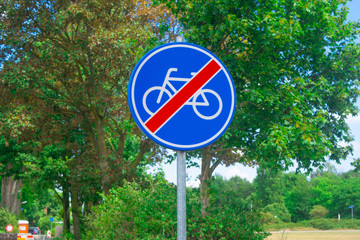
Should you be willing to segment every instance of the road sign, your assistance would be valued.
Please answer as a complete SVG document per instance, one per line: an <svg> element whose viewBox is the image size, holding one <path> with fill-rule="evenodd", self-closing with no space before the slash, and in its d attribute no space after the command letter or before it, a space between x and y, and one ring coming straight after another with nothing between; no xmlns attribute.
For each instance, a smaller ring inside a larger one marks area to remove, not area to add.
<svg viewBox="0 0 360 240"><path fill-rule="evenodd" d="M6 231L8 232L12 232L13 230L13 226L9 224L9 225L6 226Z"/></svg>
<svg viewBox="0 0 360 240"><path fill-rule="evenodd" d="M199 46L186 43L172 43L162 45L146 54L138 63L134 69L131 76L128 89L128 101L132 115L140 129L154 141L163 146L177 150L191 150L203 147L215 141L225 132L231 121L234 113L236 98L234 85L230 74L224 65L214 54Z"/></svg>
<svg viewBox="0 0 360 240"><path fill-rule="evenodd" d="M47 237L50 238L51 238L51 231L47 231Z"/></svg>

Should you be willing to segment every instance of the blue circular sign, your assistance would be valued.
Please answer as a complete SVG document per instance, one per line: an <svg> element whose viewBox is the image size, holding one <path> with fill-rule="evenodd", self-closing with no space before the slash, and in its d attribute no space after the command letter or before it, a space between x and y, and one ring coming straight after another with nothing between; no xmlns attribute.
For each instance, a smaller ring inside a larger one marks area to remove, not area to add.
<svg viewBox="0 0 360 240"><path fill-rule="evenodd" d="M185 43L172 43L162 45L150 51L138 62L131 75L128 88L128 102L133 117L140 128L147 136L160 145L171 149L184 151L197 149L210 144L215 141L225 132L231 121L235 110L236 97L234 85L230 74L222 62L211 52L197 45Z"/></svg>

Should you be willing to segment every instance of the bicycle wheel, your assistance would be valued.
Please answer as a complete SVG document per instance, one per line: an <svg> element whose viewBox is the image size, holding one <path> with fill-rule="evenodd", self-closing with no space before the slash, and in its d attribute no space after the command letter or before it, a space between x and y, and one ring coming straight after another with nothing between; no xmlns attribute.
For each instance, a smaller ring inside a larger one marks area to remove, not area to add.
<svg viewBox="0 0 360 240"><path fill-rule="evenodd" d="M205 119L206 120L211 120L215 118L221 113L223 106L222 101L219 95L214 91L210 89L201 89L203 90L197 92L194 96L192 102L193 109L196 114L201 118ZM212 107L215 102L218 106L218 107L217 111L213 114L212 113L213 111L210 112L210 114L201 114L198 108L208 108ZM200 105L197 101L197 99L200 95L204 98L203 100L209 104L204 104L204 102L200 102ZM205 94L210 94L209 99L213 99L212 100L216 99L216 102L212 101L208 102L208 99ZM210 96L213 95L214 97Z"/></svg>
<svg viewBox="0 0 360 240"><path fill-rule="evenodd" d="M158 86L154 86L156 87L149 88L145 93L143 97L143 105L145 110L148 114L152 115L166 102L172 97L172 94L166 89L162 89L162 87ZM162 90L163 92L163 94L159 102L157 102L157 100L161 92ZM150 108L148 107L148 103L150 103Z"/></svg>

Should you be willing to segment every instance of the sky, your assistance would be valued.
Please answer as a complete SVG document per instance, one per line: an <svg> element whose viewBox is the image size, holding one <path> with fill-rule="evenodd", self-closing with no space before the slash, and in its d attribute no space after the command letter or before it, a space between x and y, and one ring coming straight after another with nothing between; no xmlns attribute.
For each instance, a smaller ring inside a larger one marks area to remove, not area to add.
<svg viewBox="0 0 360 240"><path fill-rule="evenodd" d="M352 157L350 156L339 164L334 163L336 162L329 162L334 165L339 173L346 172L354 168L350 164L354 158L360 158L360 115L357 116L350 117L346 120L351 130L354 140L352 143L354 149ZM227 179L236 176L247 179L251 183L256 176L256 168L246 167L240 164L237 164L232 166L226 167L221 165L216 168L214 174L220 175ZM168 181L176 184L176 161L171 164L161 164L156 167L150 169L149 172L155 172L162 168L165 173L165 177ZM200 168L192 167L187 169L187 187L197 187L200 183L198 177L200 174ZM347 4L349 8L349 12L348 19L351 21L360 21L360 0L353 0ZM360 108L360 97L356 104ZM290 171L295 170L295 169L290 169Z"/></svg>

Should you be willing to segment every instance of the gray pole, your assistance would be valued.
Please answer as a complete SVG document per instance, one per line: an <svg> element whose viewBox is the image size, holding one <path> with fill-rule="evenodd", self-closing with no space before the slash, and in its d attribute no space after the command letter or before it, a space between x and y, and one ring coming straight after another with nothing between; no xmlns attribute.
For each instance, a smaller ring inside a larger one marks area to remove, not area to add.
<svg viewBox="0 0 360 240"><path fill-rule="evenodd" d="M353 208L356 206L354 205L348 207L351 208L352 220L353 218Z"/></svg>
<svg viewBox="0 0 360 240"><path fill-rule="evenodd" d="M186 152L182 151L178 151L177 154L177 240L186 240Z"/></svg>
<svg viewBox="0 0 360 240"><path fill-rule="evenodd" d="M186 152L182 151L178 151L177 154L177 240L186 240ZM176 38L176 42L185 42L185 38L182 36L177 36Z"/></svg>

